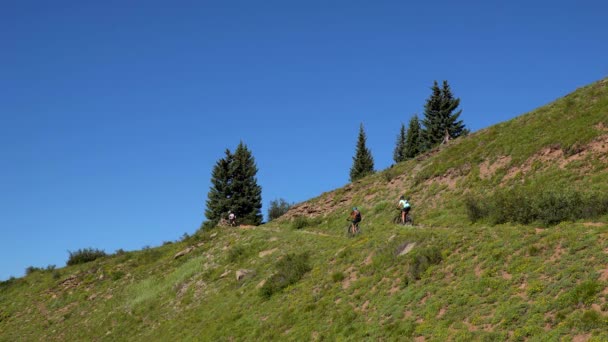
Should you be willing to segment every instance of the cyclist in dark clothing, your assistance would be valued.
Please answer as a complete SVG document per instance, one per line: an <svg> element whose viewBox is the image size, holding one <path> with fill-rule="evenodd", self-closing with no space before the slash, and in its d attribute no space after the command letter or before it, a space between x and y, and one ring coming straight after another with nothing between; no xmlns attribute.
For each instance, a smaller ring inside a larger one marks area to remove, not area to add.
<svg viewBox="0 0 608 342"><path fill-rule="evenodd" d="M359 231L358 225L361 220L362 219L361 214L357 207L354 207L350 214L350 219L352 223L351 226L351 234L355 234Z"/></svg>

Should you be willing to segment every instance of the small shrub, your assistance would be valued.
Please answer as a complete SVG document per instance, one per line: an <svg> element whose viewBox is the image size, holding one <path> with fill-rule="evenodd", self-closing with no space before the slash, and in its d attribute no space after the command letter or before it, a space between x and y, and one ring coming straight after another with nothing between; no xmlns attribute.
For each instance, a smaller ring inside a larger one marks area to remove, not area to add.
<svg viewBox="0 0 608 342"><path fill-rule="evenodd" d="M238 261L245 257L247 251L245 247L241 245L238 245L231 248L228 253L228 258L229 262L233 263Z"/></svg>
<svg viewBox="0 0 608 342"><path fill-rule="evenodd" d="M204 231L203 232L216 228L218 222L214 221L206 221L201 224L200 230Z"/></svg>
<svg viewBox="0 0 608 342"><path fill-rule="evenodd" d="M587 331L591 330L605 327L605 323L603 318L600 313L594 310L588 310L578 317L574 318L570 324L570 325L579 329L582 331Z"/></svg>
<svg viewBox="0 0 608 342"><path fill-rule="evenodd" d="M433 247L428 247L419 249L415 249L406 256L408 257L407 262L408 267L407 274L408 278L412 280L417 280L421 279L421 276L430 266L439 264L442 260L442 257L440 251L437 247L431 246Z"/></svg>
<svg viewBox="0 0 608 342"><path fill-rule="evenodd" d="M299 254L288 254L277 262L276 265L277 272L269 278L266 282L260 289L260 295L264 298L268 299L275 293L280 291L288 286L293 284L300 280L304 275L312 269L308 262L309 260L309 256L307 252Z"/></svg>
<svg viewBox="0 0 608 342"><path fill-rule="evenodd" d="M16 278L12 276L10 278L4 281L0 281L0 288L4 288L9 286L15 282L16 280Z"/></svg>
<svg viewBox="0 0 608 342"><path fill-rule="evenodd" d="M297 230L302 229L311 225L311 224L310 220L306 217L302 216L296 216L292 222L292 228Z"/></svg>
<svg viewBox="0 0 608 342"><path fill-rule="evenodd" d="M343 272L334 272L332 275L332 280L335 282L340 282L344 280L345 278L345 276Z"/></svg>
<svg viewBox="0 0 608 342"><path fill-rule="evenodd" d="M533 245L528 247L528 255L531 256L535 256L539 255L541 251L539 247Z"/></svg>
<svg viewBox="0 0 608 342"><path fill-rule="evenodd" d="M391 167L383 172L383 176L386 182L389 183L396 177L399 176L399 171L395 169L397 168Z"/></svg>
<svg viewBox="0 0 608 342"><path fill-rule="evenodd" d="M558 302L562 308L566 307L570 307L580 305L590 305L595 300L596 296L601 290L603 288L597 281L591 280L590 281L586 281L579 284L572 290L563 294L558 298Z"/></svg>
<svg viewBox="0 0 608 342"><path fill-rule="evenodd" d="M26 268L25 273L27 275L34 274L32 273L43 271L43 269L38 267L30 266Z"/></svg>
<svg viewBox="0 0 608 342"><path fill-rule="evenodd" d="M282 198L271 201L270 203L268 211L268 215L269 221L271 221L283 215L289 210L292 205Z"/></svg>
<svg viewBox="0 0 608 342"><path fill-rule="evenodd" d="M577 143L574 143L573 145L563 148L562 148L565 157L569 157L580 153L584 151L584 147Z"/></svg>
<svg viewBox="0 0 608 342"><path fill-rule="evenodd" d="M84 249L80 249L74 252L68 251L69 255L69 258L67 262L68 266L85 263L90 262L102 257L106 257L106 253L102 250L90 248L86 248Z"/></svg>
<svg viewBox="0 0 608 342"><path fill-rule="evenodd" d="M477 222L483 218L488 216L488 209L484 201L476 197L470 195L464 198L464 202L467 212L468 217L471 222Z"/></svg>
<svg viewBox="0 0 608 342"><path fill-rule="evenodd" d="M8 320L9 317L10 319L10 314L6 312L0 311L0 324L3 321Z"/></svg>
<svg viewBox="0 0 608 342"><path fill-rule="evenodd" d="M123 271L115 271L110 273L110 276L113 281L116 281L122 278L125 274Z"/></svg>

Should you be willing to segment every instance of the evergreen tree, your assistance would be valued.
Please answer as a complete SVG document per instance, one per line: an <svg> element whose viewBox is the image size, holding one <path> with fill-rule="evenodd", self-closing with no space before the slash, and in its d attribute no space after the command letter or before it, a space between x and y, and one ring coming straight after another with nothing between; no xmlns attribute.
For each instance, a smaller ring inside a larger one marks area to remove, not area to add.
<svg viewBox="0 0 608 342"><path fill-rule="evenodd" d="M393 160L397 163L401 162L406 160L406 140L407 138L405 128L405 126L402 122L400 132L397 138L396 144L393 155Z"/></svg>
<svg viewBox="0 0 608 342"><path fill-rule="evenodd" d="M207 205L205 212L206 217L208 221L204 226L213 227L223 218L227 218L228 213L231 211L237 215L237 220L241 223L257 225L261 224L263 217L261 213L262 202L261 195L261 188L257 183L256 175L258 170L252 155L245 145L241 141L233 155L228 148L225 152L225 157L219 160L213 168L211 181L212 185L208 194Z"/></svg>
<svg viewBox="0 0 608 342"><path fill-rule="evenodd" d="M256 175L258 170L253 156L244 143L240 142L235 151L231 168L232 178L231 190L232 188L231 209L236 214L239 222L247 224L258 225L262 223L263 217L261 210L262 205L261 188L257 183Z"/></svg>
<svg viewBox="0 0 608 342"><path fill-rule="evenodd" d="M231 167L233 160L233 156L228 148L225 152L225 157L217 161L212 171L211 186L206 203L207 207L205 211L205 215L211 226L215 226L221 218L225 216L231 208L232 190L232 174Z"/></svg>
<svg viewBox="0 0 608 342"><path fill-rule="evenodd" d="M407 133L407 137L405 145L405 158L413 158L422 152L424 149L422 138L421 131L420 123L417 115L414 115L410 121Z"/></svg>
<svg viewBox="0 0 608 342"><path fill-rule="evenodd" d="M422 137L424 141L424 148L428 149L442 142L446 136L446 132L452 139L468 133L468 131L461 120L457 120L463 110L456 110L460 102L460 98L454 98L447 81L443 81L442 88L440 88L436 80L433 85L431 88L432 92L425 105L423 124Z"/></svg>
<svg viewBox="0 0 608 342"><path fill-rule="evenodd" d="M351 182L355 181L366 176L374 173L374 165L373 158L370 150L366 146L366 136L364 131L363 124L361 124L356 148L356 153L353 159L353 164L350 170L350 178Z"/></svg>
<svg viewBox="0 0 608 342"><path fill-rule="evenodd" d="M445 119L444 138L447 131L451 138L457 138L463 135L467 135L469 131L465 127L463 121L458 119L463 109L456 110L460 103L460 98L454 98L448 82L444 80L442 87L441 109L440 111Z"/></svg>

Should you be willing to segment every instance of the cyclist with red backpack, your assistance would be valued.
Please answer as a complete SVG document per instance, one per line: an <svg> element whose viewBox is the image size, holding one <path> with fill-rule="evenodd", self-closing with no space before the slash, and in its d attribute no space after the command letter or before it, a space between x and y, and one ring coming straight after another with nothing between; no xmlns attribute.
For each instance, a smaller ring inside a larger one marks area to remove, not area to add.
<svg viewBox="0 0 608 342"><path fill-rule="evenodd" d="M357 234L359 231L358 223L361 222L362 218L361 213L358 209L357 207L353 207L353 209L350 214L349 219L351 221L351 225L349 228L349 235L353 236Z"/></svg>

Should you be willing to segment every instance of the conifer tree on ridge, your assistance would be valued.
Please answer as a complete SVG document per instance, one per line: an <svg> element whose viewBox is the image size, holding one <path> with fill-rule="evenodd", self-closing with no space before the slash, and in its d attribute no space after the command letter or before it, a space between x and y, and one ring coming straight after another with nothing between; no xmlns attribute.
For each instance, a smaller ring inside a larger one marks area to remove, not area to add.
<svg viewBox="0 0 608 342"><path fill-rule="evenodd" d="M405 126L402 122L401 126L400 131L397 137L396 145L393 154L393 160L397 163L401 162L406 160L406 144L407 138L406 133Z"/></svg>
<svg viewBox="0 0 608 342"><path fill-rule="evenodd" d="M206 202L206 206L205 215L208 221L212 222L212 226L215 226L225 214L231 210L232 186L232 172L231 167L233 160L233 156L229 149L225 149L225 157L218 160L213 168L212 173L211 182L212 184L208 194L208 198Z"/></svg>
<svg viewBox="0 0 608 342"><path fill-rule="evenodd" d="M220 159L213 168L211 181L212 185L208 194L207 207L205 211L205 215L211 227L216 225L222 218L226 218L231 211L237 215L237 222L245 224L258 225L262 223L263 217L261 211L262 203L261 192L261 188L257 183L256 175L258 170L254 158L252 154L243 142L240 142L233 155L228 148L225 152L225 157Z"/></svg>
<svg viewBox="0 0 608 342"><path fill-rule="evenodd" d="M366 136L364 131L363 124L361 123L358 137L355 156L353 158L353 164L350 170L350 178L351 182L355 181L366 176L374 173L374 163L372 155L370 150L366 146Z"/></svg>
<svg viewBox="0 0 608 342"><path fill-rule="evenodd" d="M424 149L422 138L421 131L420 123L417 115L414 115L410 121L407 133L406 135L407 137L405 145L405 158L408 159L413 158L422 152Z"/></svg>
<svg viewBox="0 0 608 342"><path fill-rule="evenodd" d="M423 126L422 135L424 142L424 148L429 149L442 142L447 135L452 138L456 138L469 132L462 121L458 119L463 110L456 110L460 103L460 99L454 97L447 81L444 80L441 89L436 80L431 88L432 94L427 100L424 111L424 117L422 121Z"/></svg>

